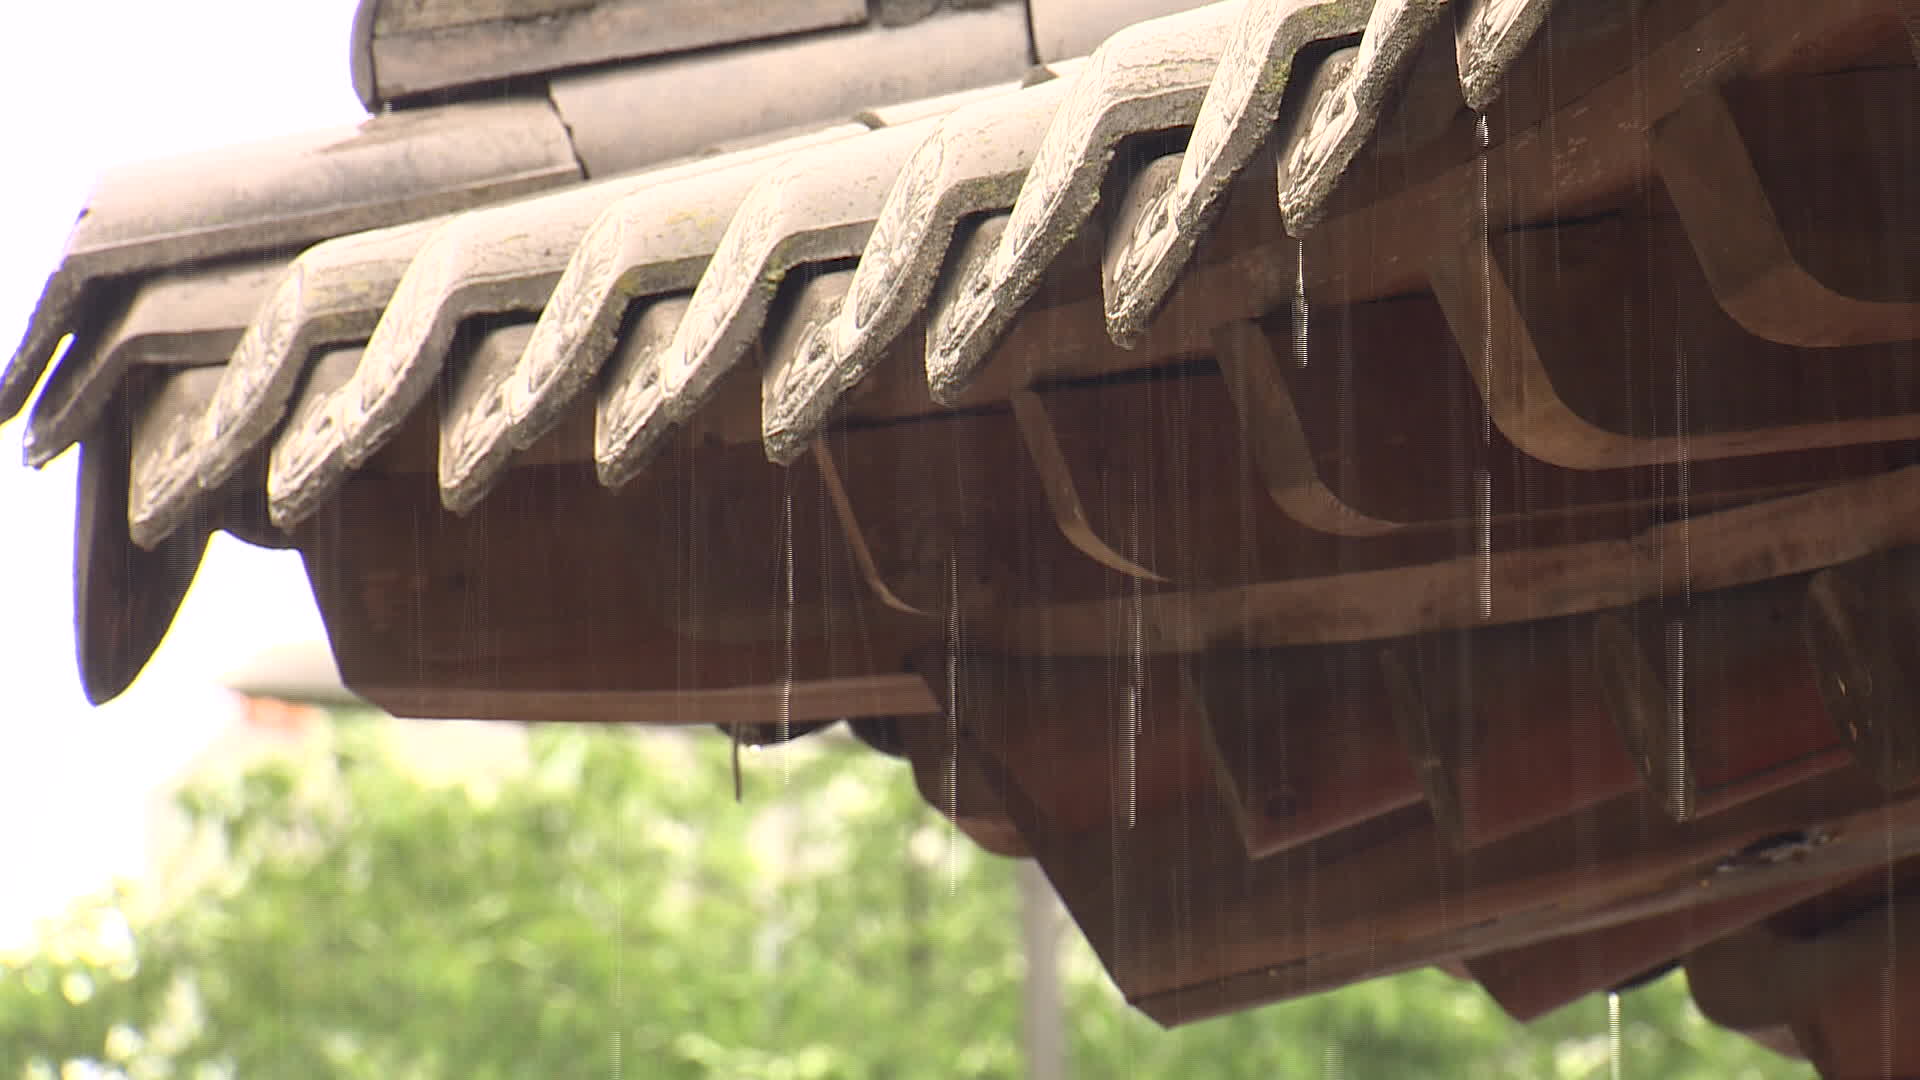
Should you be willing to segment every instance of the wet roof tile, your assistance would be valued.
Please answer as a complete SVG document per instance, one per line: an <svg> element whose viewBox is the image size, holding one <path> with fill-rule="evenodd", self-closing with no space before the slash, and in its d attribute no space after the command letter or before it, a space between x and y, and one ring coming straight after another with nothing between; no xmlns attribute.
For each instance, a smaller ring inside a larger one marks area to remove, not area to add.
<svg viewBox="0 0 1920 1080"><path fill-rule="evenodd" d="M287 426L279 442L306 444L295 456L277 455L273 480L279 494L271 503L276 521L284 526L302 521L345 477L381 447L430 390L439 375L459 324L470 316L508 311L539 312L587 228L607 205L645 181L629 177L572 188L557 194L459 215L437 228L408 266L371 335L355 373L307 423ZM300 472L284 472L280 462L299 461Z"/></svg>
<svg viewBox="0 0 1920 1080"><path fill-rule="evenodd" d="M475 206L578 179L580 172L564 128L548 103L535 99L510 99L393 113L369 119L357 127L329 130L117 169L97 184L29 323L26 336L0 379L0 419L10 418L25 402L63 337L77 329L102 300L94 288L104 279L315 242L339 235ZM228 184L207 183L208 176L232 177Z"/></svg>
<svg viewBox="0 0 1920 1080"><path fill-rule="evenodd" d="M836 400L859 381L913 319L930 296L956 229L971 214L1011 208L1047 127L1078 76L1079 63L1069 63L1055 77L1018 92L959 108L944 118L903 167L882 208L846 291L846 299L770 365L763 402L763 431L768 453L776 461L791 462L814 436Z"/></svg>
<svg viewBox="0 0 1920 1080"><path fill-rule="evenodd" d="M543 436L600 369L611 351L629 305L653 296L694 289L735 215L757 182L786 154L865 133L863 125L844 124L678 169L662 171L603 210L574 251L532 333L525 350L488 393L450 411L440 469L443 494L450 508L470 506L488 486L509 455Z"/></svg>
<svg viewBox="0 0 1920 1080"><path fill-rule="evenodd" d="M596 460L603 477L625 477L669 425L685 419L758 337L779 284L795 267L855 257L861 252L904 164L935 130L937 121L930 118L894 128L883 128L842 143L793 155L759 180L736 213L693 294L675 336L637 377L658 385L656 394L627 396L616 381L608 396L649 403L646 408L602 413L603 425L598 428Z"/></svg>
<svg viewBox="0 0 1920 1080"><path fill-rule="evenodd" d="M157 275L137 284L109 322L75 340L37 400L25 430L25 455L29 464L41 465L78 441L94 427L127 372L138 363L184 365L215 363L236 341L287 260L270 255L193 270L176 270Z"/></svg>
<svg viewBox="0 0 1920 1080"><path fill-rule="evenodd" d="M352 48L355 89L368 108L416 95L560 69L746 42L807 31L860 24L868 17L865 0L605 0L361 0Z"/></svg>
<svg viewBox="0 0 1920 1080"><path fill-rule="evenodd" d="M57 337L89 318L111 322L139 309L139 293L173 280L154 276L119 298L86 283L165 270L190 260L311 243L294 261L263 265L251 316L200 319L186 331L191 363L227 364L170 384L143 419L128 516L134 541L155 545L267 443L266 496L283 527L307 517L450 376L438 434L443 502L470 508L507 464L576 411L594 413L596 463L605 484L627 480L665 427L685 421L748 349L764 348L761 433L774 460L793 461L849 392L911 327L925 323L928 387L940 399L954 399L1064 249L1092 247L1114 340L1136 337L1173 287L1231 183L1263 144L1283 154L1275 198L1295 232L1309 227L1447 8L1441 0L1226 0L1123 27L1087 58L1054 63L1016 88L996 36L1007 7L940 15L910 29L971 26L984 60L956 60L948 96L912 101L869 87L860 111L839 100L816 128L776 142L750 124L695 131L675 153L757 138L741 149L526 198L529 189L579 178L573 156L588 122L567 131L544 102L412 111L337 144L310 137L246 159L269 182L231 215L204 193L168 203L166 183L80 229L7 386L22 398ZM1466 99L1485 100L1541 20L1544 0L1460 0L1451 36ZM43 395L47 447L87 435L86 414L119 383L92 338ZM561 112L603 113L636 87L584 106L624 78L654 85L674 63L555 80ZM517 322L494 329L448 373L455 330L478 316ZM771 320L783 278L796 273L811 283ZM655 161L667 150L608 145L601 158ZM1112 169L1117 150L1150 135L1153 154ZM747 49L765 65L787 45ZM321 160L323 183L295 186ZM206 267L181 272L212 291ZM66 404L85 383L87 409ZM132 190L134 173L102 190Z"/></svg>
<svg viewBox="0 0 1920 1080"><path fill-rule="evenodd" d="M1016 202L1000 248L979 272L947 291L932 313L927 345L927 375L936 400L948 401L960 394L1008 321L1029 298L1041 274L1094 209L1109 163L1122 140L1132 136L1191 125L1214 76L1229 33L1246 4L1230 0L1132 26L1108 39L1093 55L1045 132Z"/></svg>
<svg viewBox="0 0 1920 1080"><path fill-rule="evenodd" d="M946 11L904 27L869 26L847 31L807 35L638 64L559 73L550 80L550 96L573 132L576 150L591 175L604 176L775 131L798 129L842 121L863 111L1018 80L1031 65L1026 19L1021 4L1001 4L978 10Z"/></svg>

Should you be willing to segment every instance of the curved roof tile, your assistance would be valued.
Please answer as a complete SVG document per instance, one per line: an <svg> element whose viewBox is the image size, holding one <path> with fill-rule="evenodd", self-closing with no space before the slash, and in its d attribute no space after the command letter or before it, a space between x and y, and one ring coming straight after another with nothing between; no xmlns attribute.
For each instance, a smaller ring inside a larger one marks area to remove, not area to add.
<svg viewBox="0 0 1920 1080"><path fill-rule="evenodd" d="M599 481L609 488L622 486L642 469L649 458L645 451L657 446L657 440L643 447L635 444L628 436L652 425L648 422L662 407L659 383L656 377L659 358L672 344L689 307L690 295L664 297L642 306L609 365L607 388L595 401L594 456Z"/></svg>
<svg viewBox="0 0 1920 1080"><path fill-rule="evenodd" d="M1289 229L1298 234L1310 228L1334 185L1372 129L1388 91L1404 77L1421 37L1446 12L1448 0L1283 0L1248 4L1232 36L1201 109L1177 180L1137 217L1136 226L1112 240L1106 304L1109 332L1117 343L1136 342L1172 288L1229 184L1271 132L1293 76L1294 58L1314 43L1361 34L1361 48L1354 69L1337 91L1317 97L1287 151L1280 198ZM1479 110L1491 103L1500 81L1539 28L1553 0L1453 0L1460 85L1468 106Z"/></svg>
<svg viewBox="0 0 1920 1080"><path fill-rule="evenodd" d="M1384 0L1372 9L1357 52L1339 83L1308 103L1301 123L1294 125L1282 154L1280 204L1289 230L1298 236L1317 222L1329 194L1373 128L1387 97L1409 68L1422 38L1447 10L1447 0Z"/></svg>
<svg viewBox="0 0 1920 1080"><path fill-rule="evenodd" d="M397 98L582 65L723 45L862 22L868 16L864 0L617 0L360 0L352 48L352 65L356 92L370 110Z"/></svg>
<svg viewBox="0 0 1920 1080"><path fill-rule="evenodd" d="M363 341L375 326L408 263L439 222L432 220L349 235L309 248L277 275L224 366L212 369L218 380L190 407L173 407L155 421L165 429L149 440L168 448L166 468L135 469L134 482L140 498L129 509L129 526L134 542L150 548L175 527L204 492L224 485L250 452L274 431L313 352L323 346Z"/></svg>
<svg viewBox="0 0 1920 1080"><path fill-rule="evenodd" d="M935 129L937 121L931 118L894 128L883 128L843 143L794 155L759 180L735 215L690 300L672 339L655 357L652 368L633 371L633 377L656 385L654 394L619 398L649 403L645 409L603 411L595 456L603 475L624 475L670 425L685 418L758 337L775 293L788 272L803 265L853 258L864 248L887 197L906 162Z"/></svg>
<svg viewBox="0 0 1920 1080"><path fill-rule="evenodd" d="M1209 223L1227 187L1271 134L1292 76L1295 56L1314 43L1361 32L1373 7L1372 0L1285 0L1281 2L1247 4L1232 31L1198 114L1176 182L1141 215L1138 227L1112 239L1115 252L1106 305L1109 332L1124 345L1136 341L1183 269L1203 228Z"/></svg>
<svg viewBox="0 0 1920 1080"><path fill-rule="evenodd" d="M775 462L790 463L804 451L838 398L861 379L928 300L958 224L968 215L1012 207L1042 136L1077 77L1077 63L1052 79L1014 93L956 110L945 118L906 163L881 209L845 294L829 319L818 324L770 366L763 398L763 433L768 454Z"/></svg>
<svg viewBox="0 0 1920 1080"><path fill-rule="evenodd" d="M462 215L440 226L425 243L400 280L386 310L375 327L353 377L331 397L326 418L287 427L279 441L308 444L286 458L276 453L273 484L279 494L269 502L276 522L285 526L301 522L346 474L381 448L435 383L459 325L468 316L509 311L539 312L590 224L609 203L645 184L644 177L625 177ZM281 461L301 463L298 472L281 473Z"/></svg>
<svg viewBox="0 0 1920 1080"><path fill-rule="evenodd" d="M108 174L98 183L28 324L26 335L0 378L0 421L10 418L25 402L64 336L79 329L84 311L94 305L101 280L246 253L311 243L347 233L476 206L576 180L581 174L565 129L547 101L521 98L459 104L383 114L352 128L332 129L121 168ZM209 176L246 178L244 183L207 183Z"/></svg>
<svg viewBox="0 0 1920 1080"><path fill-rule="evenodd" d="M200 418L195 447L197 486L207 490L221 485L284 415L295 385L316 349L364 341L376 326L408 266L443 222L442 218L349 235L319 244L298 255L253 319L228 362L224 376Z"/></svg>
<svg viewBox="0 0 1920 1080"><path fill-rule="evenodd" d="M1456 57L1464 99L1470 108L1483 111L1496 98L1502 80L1541 26L1554 0L1456 0Z"/></svg>
<svg viewBox="0 0 1920 1080"><path fill-rule="evenodd" d="M1006 324L1030 296L1041 274L1093 210L1115 148L1128 136L1190 125L1213 77L1228 33L1243 9L1241 0L1228 1L1137 24L1113 36L1096 51L1056 114L1036 153L999 250L979 273L941 296L929 326L926 362L929 385L937 401L950 402L960 394Z"/></svg>
<svg viewBox="0 0 1920 1080"><path fill-rule="evenodd" d="M39 467L79 441L95 426L128 371L138 363L202 364L230 349L286 260L269 257L227 263L194 271L173 271L157 275L134 287L124 307L97 332L83 332L67 350L30 412L24 441L26 462Z"/></svg>
<svg viewBox="0 0 1920 1080"><path fill-rule="evenodd" d="M203 414L221 379L221 368L199 367L184 370L171 377L144 407L135 429L131 454L128 523L131 539L142 548L153 549L184 522L196 505L195 499L180 497L182 492L198 493L192 452L196 427L192 420Z"/></svg>
<svg viewBox="0 0 1920 1080"><path fill-rule="evenodd" d="M864 125L843 124L761 147L650 174L647 183L609 205L593 223L570 258L520 357L486 393L454 406L442 444L440 476L444 502L450 509L463 510L478 500L514 451L542 437L599 370L612 350L630 303L649 296L694 288L733 217L755 183L785 154L865 133Z"/></svg>
<svg viewBox="0 0 1920 1080"><path fill-rule="evenodd" d="M617 486L639 469L662 431L689 418L718 380L765 337L761 433L772 459L789 463L805 450L835 406L917 321L927 321L927 382L937 401L953 401L1102 198L1115 150L1134 136L1165 136L1152 163L1129 166L1121 204L1105 213L1102 310L1114 339L1129 342L1160 307L1231 182L1269 138L1283 151L1278 198L1292 232L1309 226L1447 6L1442 0L1229 0L1126 27L1086 59L1052 65L1060 78L1019 89L988 87L870 110L855 123L483 209L324 240L266 278L250 321L195 338L196 362L233 353L224 371L172 383L146 415L128 511L133 540L157 545L207 491L227 484L253 449L271 437L266 489L274 521L285 528L307 517L413 413L446 367L455 329L473 316L514 316L482 337L454 374L439 422L440 482L445 505L462 511L481 499L500 470L577 408L594 410L594 456L603 482ZM538 138L539 149L394 183L384 158L365 157L364 175L314 186L294 223L232 233L209 250L251 250L461 206L578 175ZM1457 0L1454 44L1466 96L1482 101L1542 18L1546 0ZM60 287L161 266L210 244L127 240L117 263L95 260L79 232ZM90 337L44 395L52 417L83 383L106 394L120 381ZM1303 51L1358 34L1360 47L1316 62L1296 120L1280 113ZM467 112L477 122L553 123L545 104L516 103L504 113ZM782 278L804 268L815 283L770 325ZM362 187L385 194L378 209L340 205ZM84 409L57 426L62 440L85 434ZM68 305L50 325L71 330L78 307ZM428 141L446 136L423 110Z"/></svg>

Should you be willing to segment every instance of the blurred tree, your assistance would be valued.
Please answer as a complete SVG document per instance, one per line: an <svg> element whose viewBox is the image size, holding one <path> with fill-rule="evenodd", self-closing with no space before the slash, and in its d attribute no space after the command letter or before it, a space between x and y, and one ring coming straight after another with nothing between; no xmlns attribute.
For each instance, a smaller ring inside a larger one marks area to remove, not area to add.
<svg viewBox="0 0 1920 1080"><path fill-rule="evenodd" d="M1012 863L978 852L921 804L903 767L875 754L808 741L753 757L745 806L732 803L724 740L551 728L533 733L529 768L490 791L417 782L384 747L375 724L343 725L324 768L273 764L181 797L196 828L222 845L224 873L182 888L161 913L127 930L121 901L86 904L36 954L0 968L0 1078L55 1075L77 1062L126 1077L696 1077L881 1080L1022 1076L1019 918ZM1333 994L1164 1032L1120 1002L1082 942L1069 934L1070 1064L1078 1077L1608 1077L1614 1065L1604 1000L1585 1001L1527 1029L1510 1023L1476 987L1432 971L1377 981ZM1626 999L1619 1076L1803 1078L1812 1074L1705 1023L1671 978Z"/></svg>

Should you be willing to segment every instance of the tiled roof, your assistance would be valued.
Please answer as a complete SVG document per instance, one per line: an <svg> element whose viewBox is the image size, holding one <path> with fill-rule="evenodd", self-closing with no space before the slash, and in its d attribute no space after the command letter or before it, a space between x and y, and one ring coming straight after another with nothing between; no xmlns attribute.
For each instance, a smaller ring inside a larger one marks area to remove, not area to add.
<svg viewBox="0 0 1920 1080"><path fill-rule="evenodd" d="M28 436L28 460L40 464L77 439L94 417L86 413L65 424L57 405L109 358L97 351L103 326L128 299L115 291L150 287L142 275L231 257L304 245L362 230L472 207L581 179L564 125L544 101L511 99L379 115L355 129L329 130L118 170L100 181L72 234L62 263L50 276L22 343L0 378L0 417L11 417L22 407L65 334L75 335L35 409ZM208 176L231 177L226 184L207 183Z"/></svg>
<svg viewBox="0 0 1920 1080"><path fill-rule="evenodd" d="M354 29L352 64L356 90L369 108L420 94L579 66L752 41L773 36L860 24L869 14L864 0L633 0L362 0Z"/></svg>
<svg viewBox="0 0 1920 1080"><path fill-rule="evenodd" d="M1124 227L1105 238L1104 306L1115 341L1134 342L1175 283L1231 182L1263 143L1279 148L1279 202L1292 231L1309 228L1446 6L1443 0L1226 1L1125 26L1086 57L1036 68L1025 81L870 110L760 144L582 184L572 148L583 139L538 98L384 114L355 133L295 139L224 156L220 167L252 178L230 191L185 182L207 164L188 160L110 178L97 195L0 386L0 410L15 412L64 333L74 335L31 413L27 455L43 462L85 435L132 364L207 367L151 400L133 466L129 524L139 544L157 544L256 450L266 453L265 485L274 522L296 526L423 405L466 321L491 316L533 320L523 352L463 369L441 416L440 481L449 508L472 507L507 461L577 409L595 412L595 457L604 483L624 483L666 429L691 417L719 378L760 341L779 284L793 273L846 275L830 296L809 289L806 322L770 351L762 399L769 456L793 460L850 390L905 332L925 323L928 384L936 400L954 401L1113 182L1121 182ZM1486 0L1455 15L1462 93L1483 102L1544 11L1542 0ZM309 376L324 348L365 344L337 387ZM1115 170L1121 146L1168 133L1154 162ZM1303 101L1282 117L1281 103L1300 76L1315 76Z"/></svg>

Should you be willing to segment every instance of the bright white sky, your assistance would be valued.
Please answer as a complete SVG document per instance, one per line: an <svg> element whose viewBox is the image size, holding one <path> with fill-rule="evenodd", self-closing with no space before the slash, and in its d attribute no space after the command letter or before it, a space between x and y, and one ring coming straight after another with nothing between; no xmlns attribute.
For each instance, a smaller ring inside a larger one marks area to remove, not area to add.
<svg viewBox="0 0 1920 1080"><path fill-rule="evenodd" d="M21 424L0 425L0 747L0 950L21 942L36 918L56 912L71 898L143 870L146 802L233 716L234 701L217 685L220 674L269 644L320 638L323 632L296 555L258 550L219 535L169 637L138 683L110 707L91 709L78 688L71 637L71 541L76 458L70 453L38 473L19 465ZM0 189L0 362L11 353L93 181L111 166L357 121L365 115L351 89L347 50L355 0L68 0L64 3L8 5L10 48L0 69L0 99L10 103L5 137L10 147Z"/></svg>

